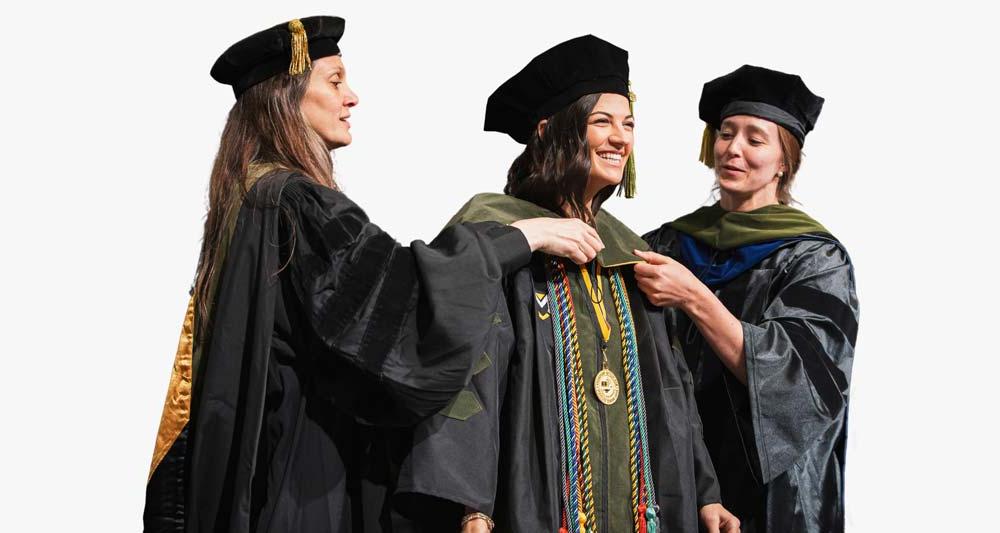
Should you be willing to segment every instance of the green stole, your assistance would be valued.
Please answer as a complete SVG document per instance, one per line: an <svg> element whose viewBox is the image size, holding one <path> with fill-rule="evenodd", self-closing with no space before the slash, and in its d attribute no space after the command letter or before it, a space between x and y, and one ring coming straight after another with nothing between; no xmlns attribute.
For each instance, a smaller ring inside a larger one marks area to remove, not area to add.
<svg viewBox="0 0 1000 533"><path fill-rule="evenodd" d="M725 211L718 202L713 205L700 208L670 223L669 226L716 250L725 251L748 245L791 238L807 234L815 234L834 238L826 228L802 211L790 206L778 204L770 205L746 212Z"/></svg>

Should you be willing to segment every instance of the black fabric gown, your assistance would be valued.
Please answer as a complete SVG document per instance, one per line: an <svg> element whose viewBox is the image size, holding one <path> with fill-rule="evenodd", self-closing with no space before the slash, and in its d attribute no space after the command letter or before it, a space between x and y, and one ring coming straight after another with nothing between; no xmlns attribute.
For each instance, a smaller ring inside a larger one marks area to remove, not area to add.
<svg viewBox="0 0 1000 533"><path fill-rule="evenodd" d="M400 512L414 522L407 527L420 531L456 531L465 505L491 515L497 524L494 533L519 532L559 532L562 510L558 405L550 302L540 296L546 294L545 254L537 253L530 264L505 276L504 302L470 386L447 409L415 427L411 451L402 466L395 501ZM682 357L672 351L662 309L649 304L635 284L632 264L639 261L631 250L646 247L642 240L603 210L597 216L597 230L606 246L597 259L605 269L620 268L628 293L635 326L647 415L651 461L662 532L698 532L698 507L720 501L718 485L702 438L691 376ZM475 196L452 221L509 221L521 218L556 215L533 204L500 194L484 194ZM595 489L598 516L607 516L599 490ZM618 466L627 465L628 456L609 458ZM591 435L596 434L597 411L591 414ZM579 269L570 264L567 275L579 277ZM601 463L591 450L595 468ZM586 324L584 315L577 323ZM589 304L580 301L581 310Z"/></svg>
<svg viewBox="0 0 1000 533"><path fill-rule="evenodd" d="M682 344L683 353L694 375L698 406L704 426L704 437L721 484L723 505L740 518L743 533L835 532L844 530L843 492L849 385L859 314L852 263L844 247L834 239L819 235L803 235L784 244L752 268L715 291L726 308L742 321L748 383L744 386L724 367L691 320L682 312L670 309L667 314L670 327ZM677 231L667 225L644 236L654 251L683 262Z"/></svg>
<svg viewBox="0 0 1000 533"><path fill-rule="evenodd" d="M531 259L527 243L518 230L497 224L463 224L445 230L429 246L418 241L404 248L368 220L362 210L343 194L287 172L262 177L249 192L241 210L218 285L211 320L195 370L190 419L153 472L146 490L145 531L320 532L379 531L388 525L389 513L385 500L394 475L385 457L387 442L378 428L410 425L441 409L463 388L494 327L493 316L504 304L500 279Z"/></svg>

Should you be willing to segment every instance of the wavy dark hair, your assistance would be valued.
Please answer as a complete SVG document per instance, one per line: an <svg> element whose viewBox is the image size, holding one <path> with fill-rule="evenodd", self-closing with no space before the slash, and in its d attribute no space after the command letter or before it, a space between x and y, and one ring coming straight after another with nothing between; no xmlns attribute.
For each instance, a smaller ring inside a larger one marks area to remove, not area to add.
<svg viewBox="0 0 1000 533"><path fill-rule="evenodd" d="M504 193L528 201L561 215L566 215L563 205L567 207L570 215L593 225L593 215L604 201L613 194L617 187L609 186L599 192L589 206L585 206L585 195L591 169L591 160L586 135L589 116L600 98L600 94L589 94L581 97L549 118L541 135L536 128L523 151L513 162L508 172L507 183Z"/></svg>
<svg viewBox="0 0 1000 533"><path fill-rule="evenodd" d="M296 171L323 185L335 188L332 159L323 141L307 124L299 108L309 82L309 75L292 76L286 73L281 73L247 89L237 100L229 112L211 174L209 186L208 207L194 291L198 320L198 334L207 330L215 286L228 245L229 231L251 185L250 163L269 163L281 168Z"/></svg>

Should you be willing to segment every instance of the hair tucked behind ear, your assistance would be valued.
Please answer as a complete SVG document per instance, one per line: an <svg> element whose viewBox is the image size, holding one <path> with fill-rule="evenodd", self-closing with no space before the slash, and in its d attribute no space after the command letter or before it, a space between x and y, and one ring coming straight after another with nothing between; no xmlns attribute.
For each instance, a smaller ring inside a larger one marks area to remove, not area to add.
<svg viewBox="0 0 1000 533"><path fill-rule="evenodd" d="M784 170L782 175L779 179L777 190L777 195L779 203L785 205L789 205L795 201L791 194L791 188L796 174L800 167L802 155L801 146L795 136L782 126L778 125L779 142L782 153L782 158Z"/></svg>

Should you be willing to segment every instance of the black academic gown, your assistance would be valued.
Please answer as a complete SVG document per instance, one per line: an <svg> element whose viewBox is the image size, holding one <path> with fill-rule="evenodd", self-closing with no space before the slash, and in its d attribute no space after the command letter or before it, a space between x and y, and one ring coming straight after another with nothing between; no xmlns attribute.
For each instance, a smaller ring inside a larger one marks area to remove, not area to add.
<svg viewBox="0 0 1000 533"><path fill-rule="evenodd" d="M698 403L707 444L721 484L723 505L741 519L743 533L839 532L844 530L844 474L849 384L858 324L858 308L852 264L844 247L831 237L805 235L778 248L761 262L715 292L721 301L742 323L748 382L744 386L726 369L685 313L670 309L667 315L671 329L682 342L683 352L694 375ZM666 226L643 236L654 250L682 262L676 230Z"/></svg>
<svg viewBox="0 0 1000 533"><path fill-rule="evenodd" d="M534 295L547 293L545 263L549 257L538 252L529 265L505 276L504 304L499 310L480 363L470 384L447 409L415 427L411 451L402 467L396 499L397 508L417 524L408 526L417 531L456 531L465 505L491 515L497 524L494 533L559 532L562 511L559 426L551 309ZM661 308L650 305L636 286L631 265L614 260L636 261L631 246L644 247L641 240L603 210L598 216L597 229L608 248L598 257L604 267L620 268L627 288L637 337L656 499L660 509L661 532L698 532L698 508L720 501L717 481L701 435L700 421L693 395L693 381L683 358L673 352ZM472 199L453 220L512 220L526 217L555 215L532 204L501 195L485 194ZM570 264L569 275L578 270Z"/></svg>
<svg viewBox="0 0 1000 533"><path fill-rule="evenodd" d="M429 246L418 241L404 248L368 220L362 210L341 193L298 176L280 173L260 179L249 192L241 210L219 282L211 320L195 374L190 420L148 482L144 519L146 531L316 532L381 531L389 515L384 503L394 475L387 466L385 441L378 428L410 425L442 408L465 384L494 327L491 317L504 305L499 279L531 258L528 245L518 230L496 224L458 225L442 232Z"/></svg>

